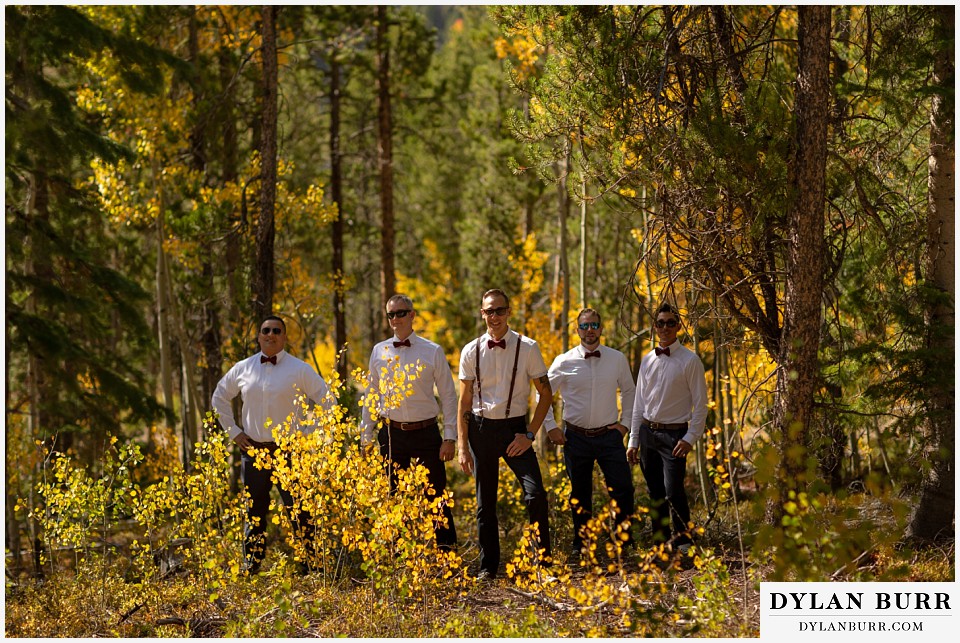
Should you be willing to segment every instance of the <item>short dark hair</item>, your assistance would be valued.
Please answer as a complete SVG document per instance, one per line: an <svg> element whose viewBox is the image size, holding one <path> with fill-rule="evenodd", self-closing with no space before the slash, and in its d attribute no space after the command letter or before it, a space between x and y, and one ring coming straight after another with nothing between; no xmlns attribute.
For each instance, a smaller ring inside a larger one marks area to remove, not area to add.
<svg viewBox="0 0 960 643"><path fill-rule="evenodd" d="M673 314L678 323L682 320L679 311L675 307L668 303L663 303L657 310L656 316L662 313L666 313Z"/></svg>
<svg viewBox="0 0 960 643"><path fill-rule="evenodd" d="M403 294L398 293L390 297L385 304L385 308L389 307L390 304L399 302L407 306L412 310L415 310L414 305L411 298Z"/></svg>
<svg viewBox="0 0 960 643"><path fill-rule="evenodd" d="M494 288L489 290L484 293L481 299L481 305L483 300L490 296L499 296L503 298L506 307L509 308L510 306L509 298L504 291L498 288Z"/></svg>
<svg viewBox="0 0 960 643"><path fill-rule="evenodd" d="M281 317L274 315L270 315L263 318L260 323L258 329L262 328L264 323L267 321L275 320L280 322L284 333L286 333L286 325L284 321Z"/></svg>
<svg viewBox="0 0 960 643"><path fill-rule="evenodd" d="M591 314L597 317L598 322L602 324L602 318L598 311L594 309L590 308L584 308L578 313L577 318L578 323L582 316Z"/></svg>

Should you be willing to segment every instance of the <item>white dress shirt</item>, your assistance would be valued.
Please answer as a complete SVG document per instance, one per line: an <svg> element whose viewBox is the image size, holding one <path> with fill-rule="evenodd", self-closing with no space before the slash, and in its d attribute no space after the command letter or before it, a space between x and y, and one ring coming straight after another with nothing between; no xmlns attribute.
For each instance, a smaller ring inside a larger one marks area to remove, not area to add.
<svg viewBox="0 0 960 643"><path fill-rule="evenodd" d="M493 339L487 332L480 337L480 383L473 386L472 412L489 419L505 419L508 397L519 335L514 330L508 330L502 339L506 339L506 348L488 348L488 341ZM521 341L515 383L510 410L510 417L525 416L527 412L531 379L538 379L548 372L537 341L524 336ZM476 363L477 340L472 340L461 351L459 370L459 380L477 382ZM481 393L483 404L481 409L480 400Z"/></svg>
<svg viewBox="0 0 960 643"><path fill-rule="evenodd" d="M623 417L623 423L629 429L634 405L635 385L625 354L612 348L601 345L595 350L600 350L600 357L585 358L586 350L581 344L555 358L548 372L552 391L560 394L563 402L562 417L579 427L589 429L604 427L617 423L619 418ZM543 425L545 429L550 430L557 427L551 406ZM617 404L619 390L620 412Z"/></svg>
<svg viewBox="0 0 960 643"><path fill-rule="evenodd" d="M334 402L329 396L329 388L321 376L308 364L282 350L277 355L277 364L261 363L262 352L236 363L219 382L212 398L212 404L219 417L220 422L232 440L243 431L252 439L259 442L273 442L272 428L292 417L291 427L306 433L312 432L316 427L302 425L303 410L296 400L301 393L309 400L328 409L332 407ZM238 424L233 413L231 402L239 394L242 399L242 415L243 429Z"/></svg>
<svg viewBox="0 0 960 643"><path fill-rule="evenodd" d="M369 381L368 392L379 393L380 379L390 376L393 368L415 372L418 365L423 368L411 383L413 394L404 399L398 408L383 411L381 405L377 405L374 417L365 403L363 407L361 425L363 430L361 442L365 444L373 440L373 430L381 416L397 422L417 422L437 417L442 405L444 439L457 440L457 394L451 369L441 346L414 333L409 334L410 346L395 347L394 342L401 341L396 337L376 344L369 359ZM434 393L435 387L441 401L439 405Z"/></svg>
<svg viewBox="0 0 960 643"><path fill-rule="evenodd" d="M699 357L676 340L668 347L671 353L658 356L652 350L642 359L638 373L629 447L638 447L640 443L639 430L643 418L653 422L668 424L688 423L688 430L682 439L693 446L704 432L707 410L707 395L704 368Z"/></svg>

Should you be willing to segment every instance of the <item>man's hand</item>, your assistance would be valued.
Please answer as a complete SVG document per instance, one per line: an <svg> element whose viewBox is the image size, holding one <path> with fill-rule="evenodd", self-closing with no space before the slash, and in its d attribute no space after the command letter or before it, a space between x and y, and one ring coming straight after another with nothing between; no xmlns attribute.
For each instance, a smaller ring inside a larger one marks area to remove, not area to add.
<svg viewBox="0 0 960 643"><path fill-rule="evenodd" d="M620 423L616 423L608 426L608 428L612 428L617 430L621 433L621 437L626 436L629 431L627 427Z"/></svg>
<svg viewBox="0 0 960 643"><path fill-rule="evenodd" d="M629 463L634 465L639 464L639 449L636 447L629 447L626 452L627 459Z"/></svg>
<svg viewBox="0 0 960 643"><path fill-rule="evenodd" d="M245 453L250 449L255 447L251 438L245 433L242 432L232 439L241 449Z"/></svg>
<svg viewBox="0 0 960 643"><path fill-rule="evenodd" d="M566 443L565 436L563 432L558 426L548 431L548 438L553 444L558 445L562 445Z"/></svg>
<svg viewBox="0 0 960 643"><path fill-rule="evenodd" d="M508 446L506 450L506 456L515 457L520 455L530 448L532 441L527 438L524 434L516 434L514 439Z"/></svg>
<svg viewBox="0 0 960 643"><path fill-rule="evenodd" d="M693 449L692 445L681 439L677 444L671 453L676 457L684 457Z"/></svg>
<svg viewBox="0 0 960 643"><path fill-rule="evenodd" d="M456 442L444 440L441 446L439 453L440 461L445 462L449 461L454 458L456 450Z"/></svg>
<svg viewBox="0 0 960 643"><path fill-rule="evenodd" d="M360 450L360 454L365 457L373 453L375 448L374 443L371 439L371 441L361 445Z"/></svg>
<svg viewBox="0 0 960 643"><path fill-rule="evenodd" d="M458 458L462 471L473 476L474 470L474 462L467 445L461 445L459 451L459 458Z"/></svg>

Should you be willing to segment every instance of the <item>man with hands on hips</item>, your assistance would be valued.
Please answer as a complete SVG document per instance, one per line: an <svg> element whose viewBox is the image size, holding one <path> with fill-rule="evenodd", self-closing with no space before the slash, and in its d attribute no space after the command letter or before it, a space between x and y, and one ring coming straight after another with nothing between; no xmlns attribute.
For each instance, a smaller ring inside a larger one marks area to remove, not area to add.
<svg viewBox="0 0 960 643"><path fill-rule="evenodd" d="M382 425L377 436L381 455L387 459L390 470L391 489L397 484L395 467L408 468L417 459L428 471L428 480L436 495L444 494L447 484L445 464L455 456L457 437L457 395L450 367L440 346L418 335L413 329L416 312L411 298L397 293L386 302L386 314L395 336L377 344L370 355L368 393L377 393L382 370L390 371L389 363L396 362L401 369L421 367L420 372L412 382L412 394L402 400L397 408L386 410L379 415ZM442 511L447 525L437 524L435 530L437 545L442 550L456 549L457 537L451 508L445 504ZM365 402L363 406L361 426L363 430L361 440L364 445L371 444L376 420L372 415L370 405ZM443 435L439 432L438 415L442 405ZM440 398L440 406L434 394L434 387ZM374 402L374 412L381 411Z"/></svg>
<svg viewBox="0 0 960 643"><path fill-rule="evenodd" d="M496 512L499 477L499 459L503 458L521 484L530 522L539 525L539 549L545 550L541 565L549 564L551 553L547 496L535 451L531 447L553 400L546 368L538 343L511 330L508 323L510 308L508 297L502 290L492 289L483 294L481 312L487 332L462 348L459 368L460 394L458 423L459 443L459 462L463 471L476 476L478 538L481 551L479 580L489 580L496 577L500 560L499 526ZM540 397L528 427L526 418L531 379Z"/></svg>
<svg viewBox="0 0 960 643"><path fill-rule="evenodd" d="M287 338L285 323L279 316L268 316L260 323L258 340L261 352L237 363L220 380L212 397L212 405L223 428L241 449L241 477L245 488L252 500L247 516L244 539L244 570L251 574L259 571L265 553L264 538L273 482L271 469L257 469L251 450L264 448L273 453L278 448L268 423L279 424L292 417L291 427L304 433L311 433L315 427L301 424L299 397L304 394L307 399L328 409L334 404L325 381L305 362L292 356L284 350ZM313 529L309 515L300 511L294 520L297 535L307 541L312 539ZM239 395L242 400L242 428L235 419L231 403ZM279 490L284 506L289 514L294 504L291 493L280 485ZM307 563L301 562L301 572L308 571Z"/></svg>
<svg viewBox="0 0 960 643"><path fill-rule="evenodd" d="M681 315L669 304L662 304L657 312L655 323L658 345L642 359L638 372L631 433L627 455L631 463L640 464L653 504L650 512L655 542L668 542L672 523L673 543L683 554L690 548L691 540L689 531L690 511L684 484L687 455L704 432L707 413L707 391L703 364L698 356L677 341Z"/></svg>

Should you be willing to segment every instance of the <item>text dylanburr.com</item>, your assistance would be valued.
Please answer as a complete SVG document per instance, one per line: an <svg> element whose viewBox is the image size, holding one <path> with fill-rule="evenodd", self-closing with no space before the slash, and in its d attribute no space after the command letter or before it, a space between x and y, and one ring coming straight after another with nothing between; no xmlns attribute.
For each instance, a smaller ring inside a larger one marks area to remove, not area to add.
<svg viewBox="0 0 960 643"><path fill-rule="evenodd" d="M848 640L855 637L895 637L899 640L956 640L959 624L954 617L960 594L956 583L887 583L883 582L833 583L783 583L763 582L761 586L761 608L760 639L768 641L794 641L801 637L838 637Z"/></svg>

